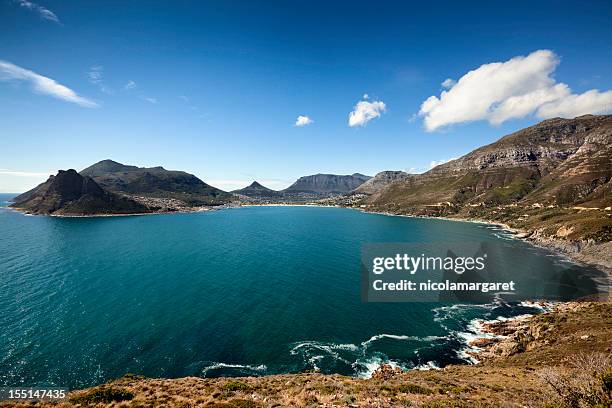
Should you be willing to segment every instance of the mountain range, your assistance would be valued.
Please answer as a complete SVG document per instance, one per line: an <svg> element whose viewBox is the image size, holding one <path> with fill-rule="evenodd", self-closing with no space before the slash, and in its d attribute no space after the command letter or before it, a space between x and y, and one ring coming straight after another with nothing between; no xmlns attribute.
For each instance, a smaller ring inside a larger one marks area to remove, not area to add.
<svg viewBox="0 0 612 408"><path fill-rule="evenodd" d="M393 183L376 194L369 202L378 206L392 208L396 206L415 211L429 211L429 206L437 206L451 212L464 205L500 205L521 202L526 204L559 205L579 204L589 206L598 206L610 200L612 168L612 116L598 116L588 115L572 119L551 119L504 137L494 143L477 149L457 159L438 166L425 173L411 176L400 182Z"/></svg>
<svg viewBox="0 0 612 408"><path fill-rule="evenodd" d="M438 166L424 173L411 175L391 182L354 204L367 210L419 216L439 216L485 220L506 224L545 245L552 246L569 254L579 253L582 260L598 263L612 268L612 115L587 115L571 119L550 119L508 135L491 144L479 148L461 157Z"/></svg>
<svg viewBox="0 0 612 408"><path fill-rule="evenodd" d="M282 202L317 202L355 207L373 211L422 216L441 216L468 219L481 219L506 224L544 239L561 239L581 250L589 242L605 242L612 260L612 248L608 248L612 237L612 115L586 115L572 119L550 119L516 132L421 174L410 174L400 171L383 171L372 177L357 173L350 175L317 174L302 177L283 191L275 191L255 182L247 187L228 193L207 184L195 176L182 171L172 171L159 167L146 168L126 165L110 160L103 160L78 173L73 170L62 171L35 188L15 198L13 206L27 212L42 214L82 215L99 214L124 214L192 210L205 206L257 201Z"/></svg>
<svg viewBox="0 0 612 408"><path fill-rule="evenodd" d="M579 205L595 207L610 203L612 168L612 115L600 116L587 115L573 119L551 119L504 137L494 143L477 149L461 157L438 166L423 174L412 175L393 183L378 191L369 199L369 203L381 207L392 209L396 207L411 211L428 213L432 211L455 212L466 206L484 206L505 205L514 203L563 206Z"/></svg>
<svg viewBox="0 0 612 408"><path fill-rule="evenodd" d="M129 165L106 159L92 165L78 173L72 169L60 172L35 188L14 198L12 207L34 214L75 215L125 214L180 211L193 211L203 207L212 207L235 202L288 202L302 202L350 192L370 177L358 174L342 176L327 174L319 174L300 178L292 186L282 191L276 191L265 187L255 181L247 187L228 193L207 184L192 174L181 171L167 170L162 167L140 167Z"/></svg>

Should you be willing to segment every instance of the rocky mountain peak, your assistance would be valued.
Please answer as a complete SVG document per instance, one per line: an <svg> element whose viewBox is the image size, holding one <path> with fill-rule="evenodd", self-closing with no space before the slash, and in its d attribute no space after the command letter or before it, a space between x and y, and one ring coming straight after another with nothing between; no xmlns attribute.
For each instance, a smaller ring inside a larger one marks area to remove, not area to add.
<svg viewBox="0 0 612 408"><path fill-rule="evenodd" d="M40 214L54 214L81 215L105 213L141 213L150 211L146 207L126 198L107 192L91 178L80 174L73 169L58 171L57 175L49 177L49 179L35 188L15 198L12 206L31 213Z"/></svg>
<svg viewBox="0 0 612 408"><path fill-rule="evenodd" d="M268 189L256 181L253 181L248 187L249 188L253 188L266 189Z"/></svg>

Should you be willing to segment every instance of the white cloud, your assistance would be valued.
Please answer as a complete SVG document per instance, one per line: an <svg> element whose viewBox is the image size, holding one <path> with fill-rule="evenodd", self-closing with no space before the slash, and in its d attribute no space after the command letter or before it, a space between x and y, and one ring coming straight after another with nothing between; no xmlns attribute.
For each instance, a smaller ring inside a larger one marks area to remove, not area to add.
<svg viewBox="0 0 612 408"><path fill-rule="evenodd" d="M136 82L132 80L129 80L124 87L124 90L130 90L136 88Z"/></svg>
<svg viewBox="0 0 612 408"><path fill-rule="evenodd" d="M80 106L89 108L98 107L99 105L93 101L84 97L80 96L75 92L69 88L56 82L52 79L45 77L34 72L20 67L6 61L0 60L0 81L12 81L29 83L34 92L51 96L65 101L74 103Z"/></svg>
<svg viewBox="0 0 612 408"><path fill-rule="evenodd" d="M453 157L455 158L436 160L438 161L434 160L429 163L429 169L431 169L437 166L457 159L457 158Z"/></svg>
<svg viewBox="0 0 612 408"><path fill-rule="evenodd" d="M157 99L152 97L146 97L144 96L140 98L150 103L155 104L157 103Z"/></svg>
<svg viewBox="0 0 612 408"><path fill-rule="evenodd" d="M450 78L448 78L442 82L441 85L443 88L448 89L455 85L456 83L456 81Z"/></svg>
<svg viewBox="0 0 612 408"><path fill-rule="evenodd" d="M54 173L52 172L35 172L15 171L7 169L0 169L0 175L4 175L22 177L33 177L37 178L42 177L47 177Z"/></svg>
<svg viewBox="0 0 612 408"><path fill-rule="evenodd" d="M181 95L178 97L184 101L184 102L189 103L190 101L190 100L187 96Z"/></svg>
<svg viewBox="0 0 612 408"><path fill-rule="evenodd" d="M89 71L88 74L89 81L94 84L97 84L102 82L103 78L103 67L101 66L92 66Z"/></svg>
<svg viewBox="0 0 612 408"><path fill-rule="evenodd" d="M539 109L543 104L554 101L558 101L570 95L571 91L567 85L560 83L554 85L536 90L522 95L512 96L500 103L494 110L490 112L488 119L491 124L497 125L502 123L507 120L514 118L522 118L538 110L539 117ZM579 115L571 115L573 117Z"/></svg>
<svg viewBox="0 0 612 408"><path fill-rule="evenodd" d="M612 110L612 91L602 92L591 90L579 95L573 94L568 85L556 82L552 76L559 62L559 58L551 50L538 50L526 56L518 56L507 61L485 64L465 74L454 84L447 79L442 84L447 90L441 92L440 96L431 96L422 103L419 113L424 119L426 131L433 131L448 125L486 119L492 124L500 124L510 119L523 117L533 114L542 119L558 116L573 117L588 113L604 113Z"/></svg>
<svg viewBox="0 0 612 408"><path fill-rule="evenodd" d="M17 4L22 7L30 10L37 13L40 17L46 20L54 22L58 24L62 24L55 13L44 7L30 1L26 0L15 0Z"/></svg>
<svg viewBox="0 0 612 408"><path fill-rule="evenodd" d="M384 102L380 101L376 101L370 102L365 99L369 99L367 94L364 95L364 100L358 102L354 107L352 113L350 111L348 123L350 127L360 126L364 126L371 120L380 117L386 110L386 106Z"/></svg>
<svg viewBox="0 0 612 408"><path fill-rule="evenodd" d="M601 92L597 90L593 89L578 95L574 94L569 95L562 99L559 99L545 104L539 108L537 114L542 118L559 117L573 117L588 114L598 114L607 113L612 111L612 90L605 92Z"/></svg>
<svg viewBox="0 0 612 408"><path fill-rule="evenodd" d="M101 91L107 94L112 94L113 90L107 87L104 81L104 67L99 65L91 67L87 74L89 82L93 84L98 86Z"/></svg>
<svg viewBox="0 0 612 408"><path fill-rule="evenodd" d="M299 115L297 118L294 126L299 127L301 127L309 125L313 123L314 121L310 118L307 116Z"/></svg>

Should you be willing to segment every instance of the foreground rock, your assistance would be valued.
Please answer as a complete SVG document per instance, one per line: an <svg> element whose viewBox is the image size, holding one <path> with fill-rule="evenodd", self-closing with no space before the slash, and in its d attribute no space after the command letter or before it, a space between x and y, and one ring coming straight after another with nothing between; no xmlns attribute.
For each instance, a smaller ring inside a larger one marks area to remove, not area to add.
<svg viewBox="0 0 612 408"><path fill-rule="evenodd" d="M573 386L572 378L579 378L575 393L569 393L581 404L585 391L598 400L599 406L609 406L612 377L610 360L612 329L612 303L572 303L557 307L553 312L522 320L518 325L508 323L494 329L515 344L524 344L507 353L493 353L479 365L448 366L441 370L403 372L388 366L383 366L369 379L359 379L337 375L326 375L314 373L257 377L203 379L194 377L174 379L151 379L130 375L100 386L70 393L68 401L60 403L0 403L0 407L26 406L63 407L89 406L104 407L118 406L161 407L374 407L420 406L425 407L568 407L569 401L554 391L550 384L557 386ZM579 373L575 367L577 362L581 364ZM559 378L566 382L560 385L556 382ZM519 331L524 334L513 337Z"/></svg>

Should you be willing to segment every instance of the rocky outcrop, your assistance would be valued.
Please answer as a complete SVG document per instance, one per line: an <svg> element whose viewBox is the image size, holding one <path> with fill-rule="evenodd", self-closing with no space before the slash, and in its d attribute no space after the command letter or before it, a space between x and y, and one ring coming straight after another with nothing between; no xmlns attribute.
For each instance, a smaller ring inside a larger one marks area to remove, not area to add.
<svg viewBox="0 0 612 408"><path fill-rule="evenodd" d="M149 168L126 165L110 160L103 160L79 172L84 176L90 177L106 190L127 195L142 196L151 198L180 200L187 206L195 207L200 206L224 204L232 200L232 195L209 185L193 175L182 171L171 171L159 166Z"/></svg>
<svg viewBox="0 0 612 408"><path fill-rule="evenodd" d="M584 302L567 302L563 303L540 305L546 307L548 311L542 314L533 316L521 316L517 318L482 322L481 325L484 335L471 341L468 345L473 348L471 352L479 360L486 360L510 357L522 353L535 350L540 352L563 336L567 343L581 342L603 336L600 340L605 344L605 337L609 334L607 329L600 331L588 329L588 323L583 327L575 322L568 321L568 317L575 318L581 315L587 315L591 319L603 318L605 320L610 318L609 311L609 306L603 307L599 304ZM597 309L597 315L592 311ZM599 315L603 311L604 315Z"/></svg>
<svg viewBox="0 0 612 408"><path fill-rule="evenodd" d="M383 171L378 173L372 178L368 180L352 191L355 193L360 194L373 194L381 190L392 183L398 181L406 179L410 176L408 173L401 171Z"/></svg>
<svg viewBox="0 0 612 408"><path fill-rule="evenodd" d="M350 175L319 174L301 177L294 183L286 189L282 191L285 195L289 195L304 193L318 195L343 194L349 193L371 178L362 174L357 173Z"/></svg>
<svg viewBox="0 0 612 408"><path fill-rule="evenodd" d="M71 169L64 171L60 170L56 176L50 176L48 180L35 188L15 198L12 207L33 214L66 215L123 214L146 213L151 211L149 208L130 199L104 190L92 178L83 176Z"/></svg>

